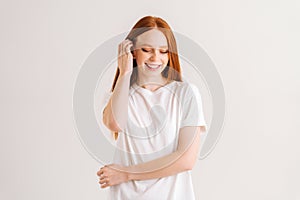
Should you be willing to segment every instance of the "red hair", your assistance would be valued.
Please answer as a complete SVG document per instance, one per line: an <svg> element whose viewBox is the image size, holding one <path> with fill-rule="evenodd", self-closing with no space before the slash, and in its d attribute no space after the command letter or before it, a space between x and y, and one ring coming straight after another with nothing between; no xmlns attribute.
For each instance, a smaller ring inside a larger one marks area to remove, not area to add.
<svg viewBox="0 0 300 200"><path fill-rule="evenodd" d="M138 21L133 27L129 33L126 38L130 40L135 44L137 37L145 32L153 29L157 29L161 31L165 36L167 40L168 46L168 50L169 60L165 69L161 73L163 77L167 78L167 82L174 80L182 82L181 68L180 66L176 42L174 35L170 27L167 22L162 19L158 17L150 16L145 16ZM133 70L131 76L130 81L130 86L137 81L137 70L134 70L137 66L136 60L133 58ZM118 78L120 73L119 68L117 68L111 90L112 93L118 80ZM118 135L118 131L113 133L114 139L117 139Z"/></svg>
<svg viewBox="0 0 300 200"><path fill-rule="evenodd" d="M131 40L134 44L136 42L136 38L143 33L152 29L157 29L161 31L165 36L167 40L168 46L169 56L169 60L166 68L161 73L163 77L167 78L168 83L171 80L182 81L181 69L179 61L177 47L175 38L171 29L167 22L162 19L158 17L148 16L144 16L146 17L141 18L133 27L126 38L127 39ZM112 93L114 89L120 73L119 68L117 68L111 90ZM137 79L137 70L133 70L130 81L130 87ZM137 65L135 59L133 61L133 68L137 67ZM169 68L173 68L170 71Z"/></svg>

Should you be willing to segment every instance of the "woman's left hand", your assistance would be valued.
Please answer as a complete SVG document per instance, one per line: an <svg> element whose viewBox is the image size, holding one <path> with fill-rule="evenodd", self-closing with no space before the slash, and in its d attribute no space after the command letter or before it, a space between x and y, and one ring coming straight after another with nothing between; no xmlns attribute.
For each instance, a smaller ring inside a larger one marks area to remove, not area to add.
<svg viewBox="0 0 300 200"><path fill-rule="evenodd" d="M109 164L111 165L106 165L100 169L97 173L100 179L99 183L101 186L101 188L105 188L110 186L117 185L121 183L126 182L130 179L128 179L128 174L126 170L126 167L120 165L114 164Z"/></svg>

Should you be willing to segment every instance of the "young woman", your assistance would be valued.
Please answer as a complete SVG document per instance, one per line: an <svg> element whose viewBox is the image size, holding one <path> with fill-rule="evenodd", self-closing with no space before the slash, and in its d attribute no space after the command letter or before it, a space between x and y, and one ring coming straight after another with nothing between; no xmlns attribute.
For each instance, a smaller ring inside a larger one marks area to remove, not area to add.
<svg viewBox="0 0 300 200"><path fill-rule="evenodd" d="M169 25L162 19L158 17L146 16L139 20L132 29L126 38L119 46L118 67L112 87L111 96L103 112L103 124L113 132L116 143L116 149L113 164L105 165L97 173L100 179L101 188L110 187L109 197L113 200L131 200L135 199L142 200L158 199L163 200L186 199L191 200L195 199L191 175L191 171L198 157L200 142L200 135L206 131L206 125L203 114L201 98L199 91L194 85L186 81L182 81L180 66L175 38Z"/></svg>

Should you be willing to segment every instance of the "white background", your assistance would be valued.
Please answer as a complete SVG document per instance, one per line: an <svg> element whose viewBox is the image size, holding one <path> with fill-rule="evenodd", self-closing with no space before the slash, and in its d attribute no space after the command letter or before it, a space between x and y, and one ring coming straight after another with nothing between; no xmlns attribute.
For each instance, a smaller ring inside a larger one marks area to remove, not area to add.
<svg viewBox="0 0 300 200"><path fill-rule="evenodd" d="M99 188L96 172L100 166L83 148L75 130L72 111L72 95L74 83L81 66L90 53L102 43L111 37L129 30L138 19L146 15L160 16L166 20L174 30L189 37L202 46L214 61L222 78L225 89L227 114L223 134L212 154L204 160L198 161L193 171L194 185L197 199L210 200L230 199L239 200L265 200L300 199L300 155L299 141L300 63L299 59L300 33L300 1L255 0L201 1L134 1L70 1L39 0L20 1L1 1L0 12L0 58L1 94L0 115L1 119L0 140L1 163L0 168L0 199L59 200L104 199L107 191Z"/></svg>

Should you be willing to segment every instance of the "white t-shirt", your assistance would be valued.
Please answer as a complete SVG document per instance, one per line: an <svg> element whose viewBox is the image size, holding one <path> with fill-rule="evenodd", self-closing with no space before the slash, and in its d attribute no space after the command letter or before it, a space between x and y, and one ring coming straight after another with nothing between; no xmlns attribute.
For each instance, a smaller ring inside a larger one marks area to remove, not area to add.
<svg viewBox="0 0 300 200"><path fill-rule="evenodd" d="M177 150L179 131L181 127L188 126L206 126L203 113L201 97L199 92L196 86L187 82L174 81L153 92L134 84L130 87L129 93L128 112L128 122L124 132L119 132L118 138L115 144L116 148L113 160L114 163L126 166L130 165L134 165L152 160L169 154ZM191 171L186 171L171 176L148 180L130 181L115 186L111 186L109 190L109 199L114 200L151 200L155 199L166 200L180 200L184 199L191 200L195 200L192 181Z"/></svg>

